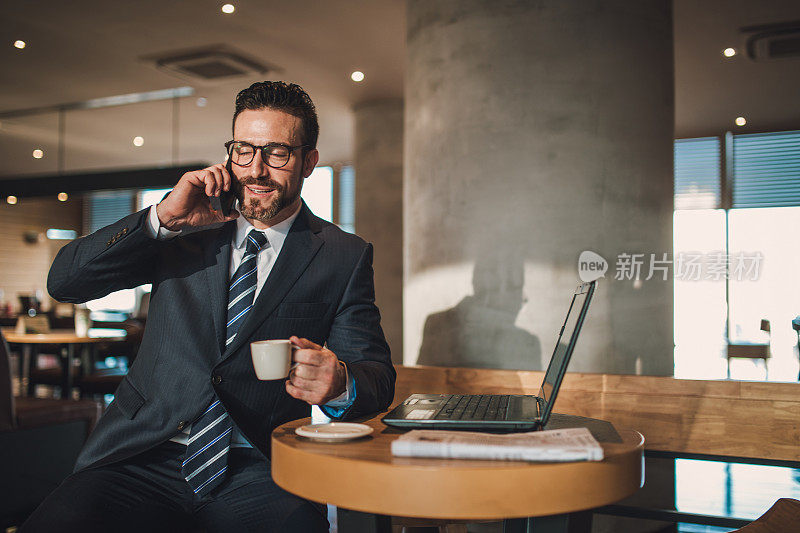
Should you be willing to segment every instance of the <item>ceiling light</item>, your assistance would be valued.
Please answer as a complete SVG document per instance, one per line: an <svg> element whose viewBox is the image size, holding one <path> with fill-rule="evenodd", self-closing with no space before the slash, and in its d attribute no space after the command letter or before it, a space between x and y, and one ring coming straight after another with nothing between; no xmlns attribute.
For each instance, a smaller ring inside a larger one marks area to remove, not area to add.
<svg viewBox="0 0 800 533"><path fill-rule="evenodd" d="M40 149L34 149L32 153L33 158L38 159L39 159L43 158L44 154L44 152Z"/></svg>
<svg viewBox="0 0 800 533"><path fill-rule="evenodd" d="M133 145L137 147L141 147L144 143L144 141L143 137L139 136L135 136L133 140Z"/></svg>
<svg viewBox="0 0 800 533"><path fill-rule="evenodd" d="M746 125L747 122L745 118L740 116L735 119L735 124L738 126L742 126Z"/></svg>
<svg viewBox="0 0 800 533"><path fill-rule="evenodd" d="M351 75L351 79L355 82L360 82L364 80L365 76L363 72L359 71L353 71Z"/></svg>
<svg viewBox="0 0 800 533"><path fill-rule="evenodd" d="M18 200L16 196L10 195L12 196L8 196L6 200L8 204L13 205L17 204Z"/></svg>
<svg viewBox="0 0 800 533"><path fill-rule="evenodd" d="M723 55L728 58L735 56L737 53L736 49L731 47L727 47L723 52Z"/></svg>
<svg viewBox="0 0 800 533"><path fill-rule="evenodd" d="M198 99L197 97L196 103L197 107L205 107L207 104L207 99L204 97L199 97Z"/></svg>
<svg viewBox="0 0 800 533"><path fill-rule="evenodd" d="M68 194L65 192L60 192L57 196L57 197L60 202L64 202L68 200Z"/></svg>
<svg viewBox="0 0 800 533"><path fill-rule="evenodd" d="M26 45L25 41L20 40L16 40L14 43L14 47L15 47L18 49L24 49Z"/></svg>
<svg viewBox="0 0 800 533"><path fill-rule="evenodd" d="M231 4L224 4L221 9L223 13L230 14L234 12L235 10L235 6Z"/></svg>

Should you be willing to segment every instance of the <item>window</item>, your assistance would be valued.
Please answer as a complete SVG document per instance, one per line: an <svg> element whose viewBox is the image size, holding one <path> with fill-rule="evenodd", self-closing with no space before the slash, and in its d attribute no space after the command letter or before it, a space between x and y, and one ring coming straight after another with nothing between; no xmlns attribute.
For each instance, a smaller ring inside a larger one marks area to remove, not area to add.
<svg viewBox="0 0 800 533"><path fill-rule="evenodd" d="M675 209L712 209L720 206L720 138L712 137L693 139L680 139L675 141L674 150L675 169L674 173L675 193Z"/></svg>
<svg viewBox="0 0 800 533"><path fill-rule="evenodd" d="M674 281L674 350L675 378L714 379L726 376L727 368L725 359L727 310L725 280L695 279L687 272L686 276L676 275ZM725 246L725 210L713 209L699 210L675 210L673 219L674 254L676 258L707 257Z"/></svg>
<svg viewBox="0 0 800 533"><path fill-rule="evenodd" d="M743 208L795 206L800 205L800 132L780 132L776 133L740 135L733 136L733 166L734 174L732 208Z"/></svg>
<svg viewBox="0 0 800 533"><path fill-rule="evenodd" d="M314 214L323 219L329 221L333 221L333 171L332 167L326 166L317 166L310 176L304 181L302 193L303 199Z"/></svg>
<svg viewBox="0 0 800 533"><path fill-rule="evenodd" d="M134 208L135 192L127 190L118 190L114 191L100 191L88 193L85 197L84 204L84 234L92 233L132 213ZM137 299L136 289L127 289L112 293L102 298L87 302L87 307L95 313L109 311L119 311L125 313L131 313L135 310Z"/></svg>
<svg viewBox="0 0 800 533"><path fill-rule="evenodd" d="M137 196L137 210L142 210L158 203L173 189L169 188L166 188L164 189L149 189L140 191Z"/></svg>
<svg viewBox="0 0 800 533"><path fill-rule="evenodd" d="M136 210L141 210L159 202L171 189L151 189L138 191L110 191L94 192L87 195L87 201L84 208L85 227L90 233L115 222ZM113 292L102 298L87 302L87 306L93 313L93 317L103 314L106 318L116 313L120 320L138 312L139 303L144 293L150 293L151 285L144 285L140 287Z"/></svg>
<svg viewBox="0 0 800 533"><path fill-rule="evenodd" d="M102 191L90 192L85 196L84 205L84 233L89 234L117 221L121 218L133 212L134 204L134 192L125 190L113 190L111 191Z"/></svg>
<svg viewBox="0 0 800 533"><path fill-rule="evenodd" d="M727 275L717 279L675 279L675 377L713 379L726 377L728 343L770 343L772 356L766 373L760 361L731 360L731 376L736 378L796 381L798 375L797 336L790 321L800 313L800 287L794 280L800 268L800 249L795 244L794 229L800 227L800 131L784 132L675 140L675 184L674 251L676 262L680 256L723 257L727 262ZM748 275L742 277L734 264L742 257L750 258ZM769 335L759 329L763 318L770 321L771 331Z"/></svg>

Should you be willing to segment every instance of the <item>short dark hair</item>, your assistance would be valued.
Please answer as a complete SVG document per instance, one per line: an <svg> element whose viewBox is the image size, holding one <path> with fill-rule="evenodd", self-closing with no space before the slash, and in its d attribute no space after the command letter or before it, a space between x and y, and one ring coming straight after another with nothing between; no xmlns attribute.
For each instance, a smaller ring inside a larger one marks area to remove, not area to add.
<svg viewBox="0 0 800 533"><path fill-rule="evenodd" d="M309 95L297 84L288 84L282 81L264 81L254 83L249 87L239 92L236 97L233 121L234 127L237 116L244 110L257 110L267 108L282 111L302 119L303 127L303 144L307 145L309 149L315 149L319 132L319 126L315 107Z"/></svg>

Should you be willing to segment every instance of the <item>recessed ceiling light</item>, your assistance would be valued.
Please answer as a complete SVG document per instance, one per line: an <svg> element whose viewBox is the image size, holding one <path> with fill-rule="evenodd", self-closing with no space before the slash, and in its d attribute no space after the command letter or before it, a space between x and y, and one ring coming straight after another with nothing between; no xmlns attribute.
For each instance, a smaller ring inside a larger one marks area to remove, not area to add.
<svg viewBox="0 0 800 533"><path fill-rule="evenodd" d="M135 136L133 140L133 145L137 147L139 147L143 146L144 142L144 141L143 137L139 136Z"/></svg>
<svg viewBox="0 0 800 533"><path fill-rule="evenodd" d="M224 4L221 9L222 12L228 14L232 14L235 10L235 6L231 4Z"/></svg>
<svg viewBox="0 0 800 533"><path fill-rule="evenodd" d="M363 72L359 71L353 71L351 75L351 79L355 82L360 82L364 80L365 76Z"/></svg>
<svg viewBox="0 0 800 533"><path fill-rule="evenodd" d="M20 40L16 40L14 43L14 47L15 47L18 49L24 49L26 45L25 41Z"/></svg>
<svg viewBox="0 0 800 533"><path fill-rule="evenodd" d="M43 158L44 154L44 152L40 149L34 149L32 153L33 158L38 159L39 159Z"/></svg>
<svg viewBox="0 0 800 533"><path fill-rule="evenodd" d="M207 99L204 97L199 97L198 99L197 97L196 103L197 107L205 107L207 104Z"/></svg>
<svg viewBox="0 0 800 533"><path fill-rule="evenodd" d="M10 195L12 196L8 196L6 200L8 204L13 205L17 204L18 200L16 196Z"/></svg>
<svg viewBox="0 0 800 533"><path fill-rule="evenodd" d="M57 195L57 199L62 202L64 202L68 200L68 194L65 192L61 192Z"/></svg>
<svg viewBox="0 0 800 533"><path fill-rule="evenodd" d="M735 124L738 126L742 126L746 125L747 122L745 118L740 116L735 119Z"/></svg>
<svg viewBox="0 0 800 533"><path fill-rule="evenodd" d="M729 47L723 51L723 55L728 58L735 56L737 54L737 50L735 48Z"/></svg>

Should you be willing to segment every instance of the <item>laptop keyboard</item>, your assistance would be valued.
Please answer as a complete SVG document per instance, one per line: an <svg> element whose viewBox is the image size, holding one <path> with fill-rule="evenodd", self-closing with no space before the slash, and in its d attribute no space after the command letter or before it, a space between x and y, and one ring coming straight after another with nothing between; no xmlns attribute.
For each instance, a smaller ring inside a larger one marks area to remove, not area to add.
<svg viewBox="0 0 800 533"><path fill-rule="evenodd" d="M451 395L447 400L445 405L434 418L436 420L505 420L509 404L510 395Z"/></svg>

